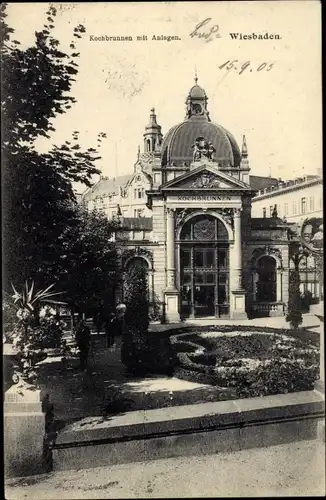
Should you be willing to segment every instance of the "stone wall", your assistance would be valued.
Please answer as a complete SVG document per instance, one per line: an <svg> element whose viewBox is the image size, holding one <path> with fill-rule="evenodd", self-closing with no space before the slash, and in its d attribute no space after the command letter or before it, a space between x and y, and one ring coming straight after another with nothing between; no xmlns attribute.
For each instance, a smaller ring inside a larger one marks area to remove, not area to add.
<svg viewBox="0 0 326 500"><path fill-rule="evenodd" d="M4 456L5 474L7 477L37 474L48 472L52 469L52 456L48 439L51 434L54 416L51 405L46 394L42 394L41 391L34 388L19 388L20 384L11 386L5 393L4 412Z"/></svg>

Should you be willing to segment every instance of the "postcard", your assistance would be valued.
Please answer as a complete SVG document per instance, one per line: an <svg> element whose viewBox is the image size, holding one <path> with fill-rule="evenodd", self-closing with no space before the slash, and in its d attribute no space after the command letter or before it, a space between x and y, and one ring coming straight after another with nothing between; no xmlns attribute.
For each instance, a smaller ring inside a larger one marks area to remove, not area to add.
<svg viewBox="0 0 326 500"><path fill-rule="evenodd" d="M4 423L6 499L81 498L156 498L302 496L325 495L323 208L322 147L321 12L320 1L95 2L12 3L2 4L2 58L3 298Z"/></svg>

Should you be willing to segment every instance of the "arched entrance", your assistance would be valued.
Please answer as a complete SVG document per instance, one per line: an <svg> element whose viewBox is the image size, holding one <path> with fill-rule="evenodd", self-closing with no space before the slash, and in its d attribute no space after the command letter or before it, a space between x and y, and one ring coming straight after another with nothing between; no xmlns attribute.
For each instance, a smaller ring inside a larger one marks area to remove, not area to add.
<svg viewBox="0 0 326 500"><path fill-rule="evenodd" d="M187 221L182 228L180 235L180 280L181 302L181 315L191 317L203 317L207 316L224 317L229 315L229 242L227 229L221 220L211 215L198 215Z"/></svg>
<svg viewBox="0 0 326 500"><path fill-rule="evenodd" d="M149 267L148 262L142 257L136 256L131 258L127 261L127 262L125 266L125 270L128 271L132 268L137 267L141 267L147 271L148 274L148 271Z"/></svg>
<svg viewBox="0 0 326 500"><path fill-rule="evenodd" d="M276 261L273 257L265 255L260 258L259 259L256 266L256 270L258 275L257 287L256 292L256 301L259 302L269 302L269 303L277 301L277 280L276 265Z"/></svg>

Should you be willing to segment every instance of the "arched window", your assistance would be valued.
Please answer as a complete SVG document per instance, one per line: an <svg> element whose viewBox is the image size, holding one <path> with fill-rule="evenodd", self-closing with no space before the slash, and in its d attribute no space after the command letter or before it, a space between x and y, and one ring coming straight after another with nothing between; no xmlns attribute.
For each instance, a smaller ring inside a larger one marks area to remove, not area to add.
<svg viewBox="0 0 326 500"><path fill-rule="evenodd" d="M224 223L210 214L195 216L185 223L180 234L180 285L182 293L182 313L186 316L214 316L219 317L229 315L229 271L228 256L229 252L228 233Z"/></svg>
<svg viewBox="0 0 326 500"><path fill-rule="evenodd" d="M223 241L228 242L228 233L226 228L222 221L212 216L208 215L206 216L197 216L191 219L183 226L180 237L181 240L202 241Z"/></svg>
<svg viewBox="0 0 326 500"><path fill-rule="evenodd" d="M148 268L149 268L147 261L144 258L136 256L134 257L132 257L127 263L126 267L126 271L130 270L131 268L140 267L144 269L148 272Z"/></svg>

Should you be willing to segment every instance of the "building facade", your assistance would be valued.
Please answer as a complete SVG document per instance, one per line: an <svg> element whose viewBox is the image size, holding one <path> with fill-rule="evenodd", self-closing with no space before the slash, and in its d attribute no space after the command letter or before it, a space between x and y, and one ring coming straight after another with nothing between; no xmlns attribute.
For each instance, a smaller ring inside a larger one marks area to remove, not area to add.
<svg viewBox="0 0 326 500"><path fill-rule="evenodd" d="M124 268L142 263L147 268L150 300L160 304L162 320L169 322L179 321L183 317L245 318L260 315L281 315L285 313L289 296L289 278L294 240L299 236L293 224L281 218L274 208L270 213L261 212L260 197L266 195L265 191L279 185L277 179L251 175L246 140L243 136L241 151L230 131L211 121L206 92L199 86L196 78L186 100L186 115L183 121L171 128L164 137L153 108L144 133L143 153L139 148L133 174L112 179L102 178L83 195L83 202L91 209L96 208L106 213L109 218L119 218L122 228L116 235Z"/></svg>
<svg viewBox="0 0 326 500"><path fill-rule="evenodd" d="M316 221L322 224L323 216L323 182L321 176L317 175L308 175L305 177L287 181L283 181L279 179L272 185L259 190L252 201L252 215L255 217L271 217L274 209L282 219L290 223L295 229L297 233L302 235L305 240L312 238L313 225L308 221ZM320 278L320 256L312 251L307 254L301 256L299 264L300 280L300 288L302 293L311 293L314 303L323 298L323 289ZM295 270L295 262L290 258L290 272Z"/></svg>
<svg viewBox="0 0 326 500"><path fill-rule="evenodd" d="M272 185L259 190L253 199L252 206L252 215L255 217L271 217L276 205L277 214L282 218L301 227L306 219L312 217L323 218L323 192L322 194L323 185L322 178L317 175L309 175L305 177L287 181L283 181L279 179Z"/></svg>

